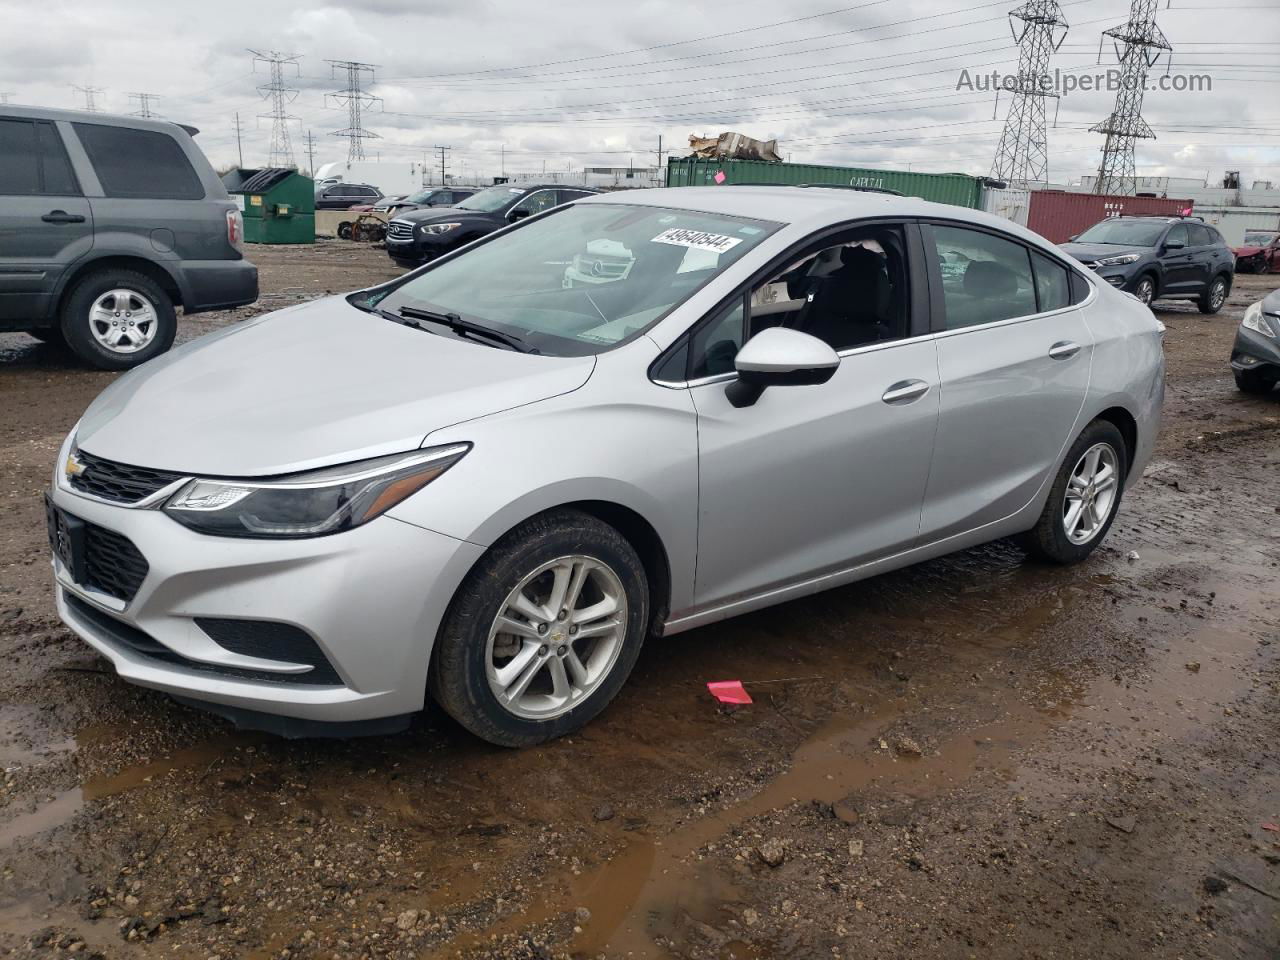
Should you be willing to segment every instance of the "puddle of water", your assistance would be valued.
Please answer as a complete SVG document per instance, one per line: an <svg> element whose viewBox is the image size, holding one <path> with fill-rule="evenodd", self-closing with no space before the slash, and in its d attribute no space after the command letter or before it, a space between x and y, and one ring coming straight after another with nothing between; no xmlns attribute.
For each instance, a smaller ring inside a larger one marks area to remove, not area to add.
<svg viewBox="0 0 1280 960"><path fill-rule="evenodd" d="M8 704L0 706L0 769L19 765L30 766L45 762L50 758L76 749L76 742L74 738L57 739L39 742L27 733L37 726L39 711L36 706L28 704Z"/></svg>
<svg viewBox="0 0 1280 960"><path fill-rule="evenodd" d="M64 791L52 799L38 806L33 811L18 816L0 826L0 849L5 849L18 839L45 832L66 823L82 809L84 801L83 789L77 787Z"/></svg>

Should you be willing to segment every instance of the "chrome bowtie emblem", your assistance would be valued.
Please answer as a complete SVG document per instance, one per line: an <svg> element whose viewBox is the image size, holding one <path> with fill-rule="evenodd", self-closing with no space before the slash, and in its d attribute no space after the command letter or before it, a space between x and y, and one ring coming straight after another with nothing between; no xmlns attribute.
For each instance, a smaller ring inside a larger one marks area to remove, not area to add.
<svg viewBox="0 0 1280 960"><path fill-rule="evenodd" d="M73 452L68 455L64 468L65 475L68 480L83 473L86 469L85 465L79 460L76 453Z"/></svg>

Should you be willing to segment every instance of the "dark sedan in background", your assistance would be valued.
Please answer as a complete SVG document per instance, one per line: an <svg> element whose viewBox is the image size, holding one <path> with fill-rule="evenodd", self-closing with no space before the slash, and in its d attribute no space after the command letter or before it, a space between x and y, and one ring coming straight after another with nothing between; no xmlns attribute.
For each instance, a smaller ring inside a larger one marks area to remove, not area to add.
<svg viewBox="0 0 1280 960"><path fill-rule="evenodd" d="M382 199L383 195L377 188L370 185L338 182L325 186L318 187L315 193L315 205L317 210L326 209L349 209L355 205L372 204Z"/></svg>

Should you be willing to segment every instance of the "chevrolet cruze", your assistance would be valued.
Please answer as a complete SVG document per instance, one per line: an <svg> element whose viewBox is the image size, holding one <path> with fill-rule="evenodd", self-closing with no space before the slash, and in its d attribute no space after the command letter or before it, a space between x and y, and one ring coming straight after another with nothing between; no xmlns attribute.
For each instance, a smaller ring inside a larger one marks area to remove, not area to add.
<svg viewBox="0 0 1280 960"><path fill-rule="evenodd" d="M1106 535L1125 490L1141 473L1157 437L1163 393L1162 327L1144 305L1093 276L1038 236L992 215L908 198L830 188L736 186L632 191L588 198L524 220L391 283L278 311L198 339L119 378L91 405L61 448L47 505L59 615L124 677L255 726L292 734L392 731L433 697L466 728L493 743L524 746L566 733L600 713L626 680L644 643L1000 537L1016 536L1033 556L1064 564L1084 559ZM578 282L604 249L613 268Z"/></svg>

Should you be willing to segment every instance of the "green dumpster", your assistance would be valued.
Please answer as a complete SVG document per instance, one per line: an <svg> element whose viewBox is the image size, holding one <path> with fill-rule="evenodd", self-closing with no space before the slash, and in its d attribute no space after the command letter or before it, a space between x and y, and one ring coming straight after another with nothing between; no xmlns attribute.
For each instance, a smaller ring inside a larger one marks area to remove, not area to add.
<svg viewBox="0 0 1280 960"><path fill-rule="evenodd" d="M310 244L315 242L315 221L314 180L299 174L295 168L267 168L255 170L235 169L222 177L229 193L238 203L243 215L245 241L251 243L276 244Z"/></svg>

